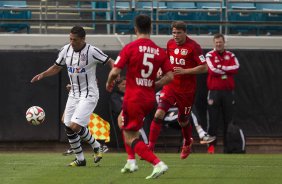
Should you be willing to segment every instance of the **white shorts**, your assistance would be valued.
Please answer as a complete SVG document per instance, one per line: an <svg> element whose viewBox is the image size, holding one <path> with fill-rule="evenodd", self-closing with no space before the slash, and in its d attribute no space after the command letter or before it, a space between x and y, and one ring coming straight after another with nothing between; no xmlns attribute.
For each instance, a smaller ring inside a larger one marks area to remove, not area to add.
<svg viewBox="0 0 282 184"><path fill-rule="evenodd" d="M88 125L90 118L90 116L93 112L97 104L98 100L99 99L95 97L89 98L91 97L85 98L75 98L69 95L65 109L64 122L65 125L69 127L71 123L72 122L80 125L85 127Z"/></svg>

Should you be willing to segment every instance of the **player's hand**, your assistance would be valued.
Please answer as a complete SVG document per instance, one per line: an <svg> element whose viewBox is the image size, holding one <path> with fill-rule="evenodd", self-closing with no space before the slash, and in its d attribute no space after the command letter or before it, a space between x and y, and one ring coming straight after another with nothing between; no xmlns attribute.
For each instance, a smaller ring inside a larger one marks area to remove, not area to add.
<svg viewBox="0 0 282 184"><path fill-rule="evenodd" d="M185 72L183 68L179 67L175 67L173 68L174 70L173 72L175 76L176 75L184 74L184 72Z"/></svg>
<svg viewBox="0 0 282 184"><path fill-rule="evenodd" d="M31 83L33 83L42 79L43 78L43 74L41 73L39 74L38 74L32 78Z"/></svg>
<svg viewBox="0 0 282 184"><path fill-rule="evenodd" d="M67 84L66 87L67 91L70 91L71 87L71 84Z"/></svg>
<svg viewBox="0 0 282 184"><path fill-rule="evenodd" d="M106 85L106 89L108 92L112 92L112 91L114 87L114 82L111 83L111 84L107 82Z"/></svg>

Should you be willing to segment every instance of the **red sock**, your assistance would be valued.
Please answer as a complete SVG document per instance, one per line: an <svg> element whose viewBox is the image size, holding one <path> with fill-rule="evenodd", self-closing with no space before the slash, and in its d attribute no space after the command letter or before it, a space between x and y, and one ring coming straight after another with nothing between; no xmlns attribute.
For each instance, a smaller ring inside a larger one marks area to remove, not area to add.
<svg viewBox="0 0 282 184"><path fill-rule="evenodd" d="M160 162L160 159L148 148L144 142L138 139L137 139L133 141L132 146L132 147L137 154L142 158L147 161L153 164L154 165L155 165Z"/></svg>
<svg viewBox="0 0 282 184"><path fill-rule="evenodd" d="M187 126L183 127L182 128L182 133L184 140L184 145L186 145L186 146L190 144L190 139L192 136L192 127L190 122Z"/></svg>
<svg viewBox="0 0 282 184"><path fill-rule="evenodd" d="M135 152L134 151L130 146L125 143L125 139L123 134L123 130L122 132L122 136L125 148L126 153L127 151L128 159L135 159Z"/></svg>
<svg viewBox="0 0 282 184"><path fill-rule="evenodd" d="M156 119L158 120L154 119L151 124L150 128L149 139L149 147L153 149L154 148L158 138L161 130L162 120Z"/></svg>

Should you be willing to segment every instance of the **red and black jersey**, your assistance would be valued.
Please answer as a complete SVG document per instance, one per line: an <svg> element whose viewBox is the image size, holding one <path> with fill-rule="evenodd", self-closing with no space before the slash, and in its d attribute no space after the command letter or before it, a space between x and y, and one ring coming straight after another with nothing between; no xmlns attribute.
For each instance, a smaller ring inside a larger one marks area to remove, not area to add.
<svg viewBox="0 0 282 184"><path fill-rule="evenodd" d="M239 67L239 63L237 59L233 53L225 50L222 54L215 50L213 50L206 54L206 59L208 66L208 71L207 86L209 90L233 90L235 87L234 76L238 71Z"/></svg>
<svg viewBox="0 0 282 184"><path fill-rule="evenodd" d="M127 65L126 78L126 90L124 100L131 101L139 101L143 102L147 100L151 101L155 101L155 82L157 73L160 67L164 74L172 70L172 66L169 61L165 52L165 50L156 45L152 40L144 38L140 38L130 43L124 47L117 58L114 66L119 68L123 68Z"/></svg>
<svg viewBox="0 0 282 184"><path fill-rule="evenodd" d="M186 41L185 43L181 45L177 45L174 39L169 40L167 44L167 53L171 63L174 67L182 67L183 69L192 68L196 67L196 66L205 64L206 63L205 58L203 55L202 50L199 44L193 40L188 37L186 37ZM173 81L168 84L163 88L167 88L167 87L172 89L176 92L183 93L194 93L196 89L196 75L190 75L188 74L184 75L175 75Z"/></svg>

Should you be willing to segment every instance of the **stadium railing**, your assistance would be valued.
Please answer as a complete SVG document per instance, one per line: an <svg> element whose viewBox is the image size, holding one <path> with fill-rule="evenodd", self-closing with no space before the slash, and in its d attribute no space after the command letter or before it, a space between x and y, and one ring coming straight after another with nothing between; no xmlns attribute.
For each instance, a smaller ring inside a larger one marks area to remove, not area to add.
<svg viewBox="0 0 282 184"><path fill-rule="evenodd" d="M31 9L27 8L27 6L26 1L0 1L0 9L1 19L31 19ZM28 22L24 22L20 23L2 23L0 24L0 28L1 28L8 32L17 32L23 29L26 29L26 31L28 34L30 30L30 26Z"/></svg>
<svg viewBox="0 0 282 184"><path fill-rule="evenodd" d="M135 15L134 9L135 7L135 5L132 0L114 0L116 1L112 1L112 16L114 21L120 20L123 21L129 20L130 22L130 24L114 24L113 27L113 33L128 34L133 33L133 24L132 19Z"/></svg>
<svg viewBox="0 0 282 184"><path fill-rule="evenodd" d="M194 28L198 29L197 34L201 33L200 32L200 27L204 28L210 26L205 24L205 22L216 21L221 22L223 19L224 1L220 0L196 0L198 1L192 0L157 0L157 3L166 3L167 7L168 8L157 8L156 13L157 11L156 21L160 21L158 20L164 21L164 19L160 19L159 15L165 13L169 14L169 19L165 21L181 20L190 21L188 29L189 28ZM222 26L220 25L215 25L218 26L218 31L222 33ZM213 20L213 15L217 15L217 20ZM201 20L204 20L203 25L201 25ZM158 33L158 25L157 28L156 33ZM211 19L208 18L212 17ZM195 22L195 24L192 23Z"/></svg>
<svg viewBox="0 0 282 184"><path fill-rule="evenodd" d="M151 16L153 21L154 34L170 34L170 25L173 20L183 20L188 24L188 28L194 30L196 34L200 34L204 31L207 31L202 34L221 32L225 34L234 34L231 30L242 31L256 30L254 34L262 32L279 32L276 34L281 34L282 30L282 22L281 18L282 10L282 1L272 0L192 0L155 0L151 1L147 0L71 0L67 1L45 0L28 0L26 7L0 7L1 18L3 17L3 11L30 11L32 15L31 19L27 18L2 18L1 25L6 24L18 24L24 22L29 23L32 30L38 29L40 33L51 33L54 26L54 33L59 33L56 31L65 26L68 29L75 24L83 25L87 29L105 34L119 33L124 34L133 34L133 17L138 14L145 13ZM95 31L98 24L98 26L100 30ZM247 15L252 15L246 20ZM102 25L104 29L101 32ZM18 2L16 1L8 1L11 2ZM251 3L253 6L249 6ZM106 25L106 31L104 28Z"/></svg>
<svg viewBox="0 0 282 184"><path fill-rule="evenodd" d="M235 23L242 22L249 22L249 25L238 25L230 26L226 27L225 34L229 34L232 29L238 30L238 33L251 31L255 31L257 36L259 34L259 30L265 29L266 31L275 30L282 30L281 24L282 22L282 0L226 0L226 10L225 17L226 21ZM264 25L266 24L272 24L270 25Z"/></svg>

